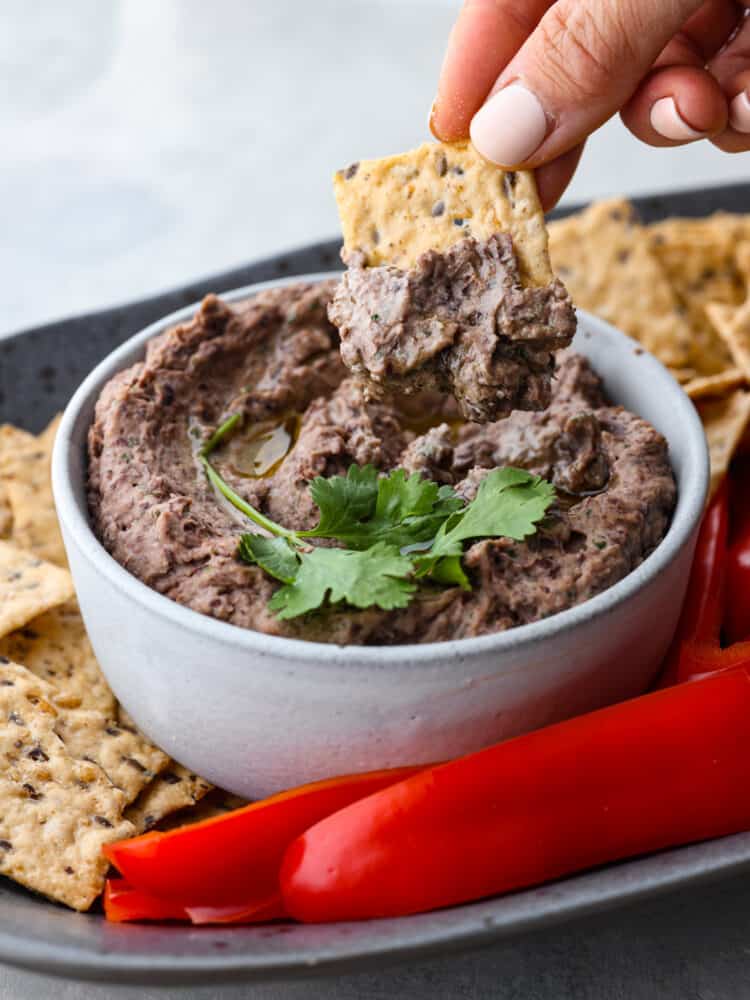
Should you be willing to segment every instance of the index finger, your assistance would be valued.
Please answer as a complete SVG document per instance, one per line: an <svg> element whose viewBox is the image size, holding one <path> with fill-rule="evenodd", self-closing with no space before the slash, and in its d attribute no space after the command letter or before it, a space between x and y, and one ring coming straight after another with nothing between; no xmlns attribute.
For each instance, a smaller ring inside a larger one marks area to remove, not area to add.
<svg viewBox="0 0 750 1000"><path fill-rule="evenodd" d="M437 139L449 142L467 138L472 117L485 101L498 75L534 30L553 0L476 0L465 0L450 36L439 79L437 96L431 112L430 127Z"/></svg>

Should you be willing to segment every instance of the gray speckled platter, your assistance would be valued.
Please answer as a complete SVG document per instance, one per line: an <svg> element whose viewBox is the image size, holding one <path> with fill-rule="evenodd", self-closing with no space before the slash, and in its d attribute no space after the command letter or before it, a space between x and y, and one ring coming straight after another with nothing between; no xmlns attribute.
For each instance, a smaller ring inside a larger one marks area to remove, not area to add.
<svg viewBox="0 0 750 1000"><path fill-rule="evenodd" d="M750 834L743 834L597 870L540 888L430 914L394 920L309 927L287 924L253 927L191 929L178 926L119 926L106 924L100 914L76 915L0 879L0 962L76 978L158 984L308 976L313 971L351 970L393 959L479 946L505 937L693 883L750 869ZM82 378L106 353L142 327L211 291L220 291L278 277L337 268L337 242L329 242L241 268L141 302L23 332L0 343L0 422L8 420L36 431L64 404ZM641 199L637 203L646 220L671 214L702 215L720 209L750 212L750 184Z"/></svg>

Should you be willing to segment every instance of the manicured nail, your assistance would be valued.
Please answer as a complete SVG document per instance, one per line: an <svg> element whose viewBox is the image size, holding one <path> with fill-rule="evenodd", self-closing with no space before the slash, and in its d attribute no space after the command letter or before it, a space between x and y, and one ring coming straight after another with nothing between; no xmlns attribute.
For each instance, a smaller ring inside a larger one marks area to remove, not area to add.
<svg viewBox="0 0 750 1000"><path fill-rule="evenodd" d="M744 133L750 133L750 95L746 90L739 94L730 102L729 109L729 121L732 128L737 131Z"/></svg>
<svg viewBox="0 0 750 1000"><path fill-rule="evenodd" d="M696 140L704 137L707 133L698 131L692 128L679 113L674 97L665 97L653 102L650 113L650 122L655 131L669 140L682 142Z"/></svg>
<svg viewBox="0 0 750 1000"><path fill-rule="evenodd" d="M490 97L473 118L470 128L471 141L482 156L503 167L512 167L524 162L538 149L545 137L548 126L546 114L538 98L525 87L518 83L512 83Z"/></svg>

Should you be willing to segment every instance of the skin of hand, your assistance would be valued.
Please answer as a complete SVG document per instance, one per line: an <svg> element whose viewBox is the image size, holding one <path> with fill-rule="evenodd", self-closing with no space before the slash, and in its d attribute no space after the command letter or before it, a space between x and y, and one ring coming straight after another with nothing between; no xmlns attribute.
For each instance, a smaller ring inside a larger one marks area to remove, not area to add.
<svg viewBox="0 0 750 1000"><path fill-rule="evenodd" d="M429 124L436 138L450 142L469 137L482 155L501 166L534 168L544 209L555 205L573 175L587 136L618 112L631 133L652 146L674 146L706 139L727 153L750 150L750 0L465 0L450 36Z"/></svg>

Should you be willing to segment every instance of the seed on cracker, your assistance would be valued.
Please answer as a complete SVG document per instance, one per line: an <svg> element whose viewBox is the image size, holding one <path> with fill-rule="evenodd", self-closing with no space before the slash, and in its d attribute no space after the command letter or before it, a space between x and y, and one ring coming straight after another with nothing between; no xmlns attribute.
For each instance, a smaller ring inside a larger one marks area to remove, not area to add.
<svg viewBox="0 0 750 1000"><path fill-rule="evenodd" d="M5 541L0 541L0 637L26 625L40 614L69 600L74 596L73 580L67 570L43 561L35 555L18 548Z"/></svg>
<svg viewBox="0 0 750 1000"><path fill-rule="evenodd" d="M58 713L48 698L50 687L19 665L0 661L0 749L5 765L0 777L0 872L41 894L79 910L86 910L103 889L108 863L101 852L102 845L133 835L134 827L122 817L126 796L113 786L95 763L74 758L55 731Z"/></svg>
<svg viewBox="0 0 750 1000"><path fill-rule="evenodd" d="M454 144L427 143L410 152L380 159L363 160L335 174L334 183L346 250L364 252L367 266L391 264L405 270L413 266L421 254L429 250L443 251L468 235L483 241L499 231L511 234L524 282L535 285L547 285L552 278L547 251L547 234L532 172L505 171L482 158L469 142Z"/></svg>

